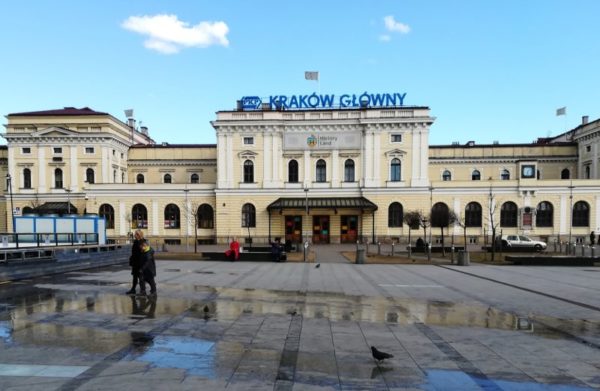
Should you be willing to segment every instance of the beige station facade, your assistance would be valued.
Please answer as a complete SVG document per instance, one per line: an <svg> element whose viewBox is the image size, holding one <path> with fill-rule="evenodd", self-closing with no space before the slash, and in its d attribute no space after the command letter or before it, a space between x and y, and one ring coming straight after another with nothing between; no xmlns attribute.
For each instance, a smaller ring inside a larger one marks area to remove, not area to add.
<svg viewBox="0 0 600 391"><path fill-rule="evenodd" d="M0 209L0 232L12 232L12 216L52 213L99 214L107 219L107 237L124 241L134 229L143 229L148 237L167 244L226 243L233 237L260 244L277 237L297 244L306 239L316 244L391 241L406 243L410 229L412 240L423 235L423 228L411 230L402 218L410 211L452 210L466 226L467 239L470 244L483 244L494 223L498 234L522 234L546 240L575 240L587 242L590 232L600 230L600 120L589 122L585 116L580 126L554 138L541 138L530 144L476 144L430 145L430 129L435 120L427 107L399 107L287 110L231 110L218 112L212 126L216 133L217 144L156 144L146 128L137 129L133 119L122 121L111 115L86 108L76 108L8 114L5 129L6 146L0 147L0 170L6 181ZM463 227L452 223L444 232L456 243L463 243ZM440 243L441 229L434 226L430 234L434 243Z"/></svg>

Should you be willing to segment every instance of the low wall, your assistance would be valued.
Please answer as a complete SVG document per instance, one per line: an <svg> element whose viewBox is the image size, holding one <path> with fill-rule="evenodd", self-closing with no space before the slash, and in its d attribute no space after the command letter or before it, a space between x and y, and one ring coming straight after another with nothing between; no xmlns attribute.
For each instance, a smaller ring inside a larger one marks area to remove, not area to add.
<svg viewBox="0 0 600 391"><path fill-rule="evenodd" d="M119 264L127 264L132 250L130 245L97 245L95 246L67 247L59 247L51 249L46 248L40 249L4 250L0 251L0 282L5 281L33 278L48 275L88 269ZM36 257L35 251L39 251Z"/></svg>
<svg viewBox="0 0 600 391"><path fill-rule="evenodd" d="M598 257L591 258L591 257L561 256L505 256L505 260L508 262L512 262L516 265L527 265L550 266L594 266L594 262L600 262L600 258Z"/></svg>

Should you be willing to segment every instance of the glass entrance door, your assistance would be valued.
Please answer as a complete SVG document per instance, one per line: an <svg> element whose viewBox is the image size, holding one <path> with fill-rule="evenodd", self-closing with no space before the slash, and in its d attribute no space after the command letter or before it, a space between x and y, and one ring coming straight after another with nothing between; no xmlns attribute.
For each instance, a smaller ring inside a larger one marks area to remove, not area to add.
<svg viewBox="0 0 600 391"><path fill-rule="evenodd" d="M340 229L341 243L356 243L358 235L358 216L354 215L341 215L341 225Z"/></svg>
<svg viewBox="0 0 600 391"><path fill-rule="evenodd" d="M302 216L285 216L285 239L286 243L302 243Z"/></svg>
<svg viewBox="0 0 600 391"><path fill-rule="evenodd" d="M315 244L326 243L330 243L329 217L330 216L313 216L313 235L312 242Z"/></svg>

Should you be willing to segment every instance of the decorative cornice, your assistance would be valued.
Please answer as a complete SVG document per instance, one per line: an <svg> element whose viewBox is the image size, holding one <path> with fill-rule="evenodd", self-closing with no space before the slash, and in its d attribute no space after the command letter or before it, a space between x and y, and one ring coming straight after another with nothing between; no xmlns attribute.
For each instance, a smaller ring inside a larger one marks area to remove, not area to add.
<svg viewBox="0 0 600 391"><path fill-rule="evenodd" d="M216 159L206 160L149 160L128 160L128 166L134 167L155 166L217 166Z"/></svg>

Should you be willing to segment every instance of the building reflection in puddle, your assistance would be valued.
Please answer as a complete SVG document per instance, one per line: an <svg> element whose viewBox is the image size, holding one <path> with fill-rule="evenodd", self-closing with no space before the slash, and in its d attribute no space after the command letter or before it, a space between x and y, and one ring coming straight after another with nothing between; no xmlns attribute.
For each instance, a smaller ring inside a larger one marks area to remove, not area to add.
<svg viewBox="0 0 600 391"><path fill-rule="evenodd" d="M146 346L141 347L141 351L134 350L126 359L150 363L154 367L184 369L190 375L201 376L207 378L215 378L215 342L196 338L180 336L159 336L149 339L143 340L145 336L139 335L132 335L134 346L138 343Z"/></svg>

